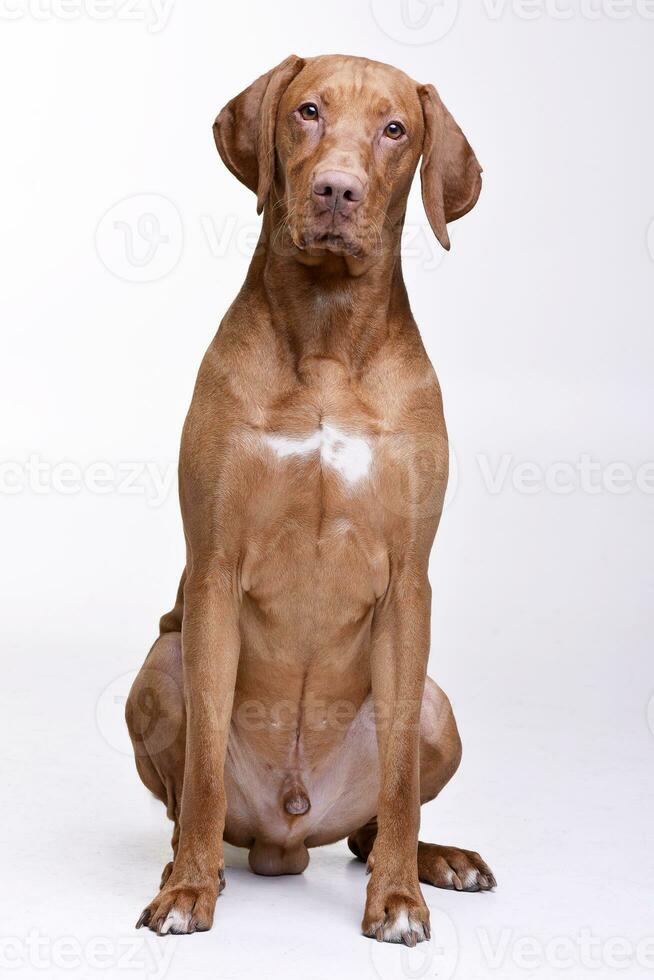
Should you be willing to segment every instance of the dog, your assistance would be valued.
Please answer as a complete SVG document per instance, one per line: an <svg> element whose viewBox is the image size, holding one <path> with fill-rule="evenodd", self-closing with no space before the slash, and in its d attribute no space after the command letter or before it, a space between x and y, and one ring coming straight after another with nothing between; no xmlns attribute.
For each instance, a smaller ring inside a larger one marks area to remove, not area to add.
<svg viewBox="0 0 654 980"><path fill-rule="evenodd" d="M245 281L202 362L181 441L179 478L187 560L174 608L160 620L160 633L130 691L126 715L139 775L173 820L173 860L165 867L159 892L136 922L160 934L208 930L225 880L223 841L249 850L250 869L261 875L300 874L308 865L310 848L344 839L370 872L362 929L364 936L412 945L429 938L429 913L418 882L461 891L490 891L497 881L477 852L418 841L420 805L435 798L460 765L461 743L449 700L426 674L430 641L429 555L440 517L448 474L448 446L440 388L411 313L401 270L400 240L410 186L419 161L423 201L431 227L442 247L450 249L447 225L473 208L481 190L481 168L467 140L432 85L419 85L398 69L361 57L289 57L229 102L214 121L214 138L221 158L232 173L256 195L263 230Z"/></svg>

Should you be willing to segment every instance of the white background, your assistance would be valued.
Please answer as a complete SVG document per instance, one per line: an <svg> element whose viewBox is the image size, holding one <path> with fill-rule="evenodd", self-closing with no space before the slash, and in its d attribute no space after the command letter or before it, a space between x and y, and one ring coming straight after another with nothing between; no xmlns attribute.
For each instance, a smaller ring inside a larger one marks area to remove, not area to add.
<svg viewBox="0 0 654 980"><path fill-rule="evenodd" d="M2 513L2 956L15 977L332 977L529 978L642 977L654 973L652 779L654 710L651 645L653 468L651 379L654 272L653 3L624 0L469 0L424 6L419 0L209 3L87 0L0 0L1 139ZM366 876L341 844L315 853L304 877L268 880L251 876L235 851L212 933L161 940L132 928L168 859L170 824L138 780L122 727L123 696L173 598L184 557L174 473L180 432L200 358L244 276L257 223L254 198L219 164L210 128L220 106L292 51L306 56L337 51L391 62L423 82L433 82L469 137L486 171L479 207L451 228L452 252L446 257L429 233L415 193L410 203L405 273L414 311L442 384L456 464L451 494L432 557L434 608L431 671L454 701L465 746L463 767L441 798L424 809L422 838L479 849L501 883L493 895L460 895L424 887L436 940L410 953L359 937Z"/></svg>

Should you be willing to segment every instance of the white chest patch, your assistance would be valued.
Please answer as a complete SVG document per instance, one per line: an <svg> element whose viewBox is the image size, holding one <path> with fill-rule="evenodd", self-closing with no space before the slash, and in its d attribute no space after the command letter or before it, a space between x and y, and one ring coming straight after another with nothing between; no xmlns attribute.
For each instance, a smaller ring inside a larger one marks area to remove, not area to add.
<svg viewBox="0 0 654 980"><path fill-rule="evenodd" d="M276 434L263 436L266 445L270 447L281 460L295 456L307 456L319 453L322 465L337 471L347 484L352 486L367 477L371 467L373 455L370 445L364 437L346 433L331 425L325 424L306 437L293 437Z"/></svg>

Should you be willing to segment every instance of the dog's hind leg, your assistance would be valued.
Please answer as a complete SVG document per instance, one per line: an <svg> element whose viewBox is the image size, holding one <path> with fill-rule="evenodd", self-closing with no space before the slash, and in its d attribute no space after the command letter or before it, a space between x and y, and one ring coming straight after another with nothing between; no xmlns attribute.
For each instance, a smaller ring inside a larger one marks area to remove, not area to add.
<svg viewBox="0 0 654 980"><path fill-rule="evenodd" d="M169 632L159 637L150 651L131 689L126 706L126 720L134 750L137 770L143 783L166 807L167 815L175 823L172 838L173 861L176 855L180 832L179 819L184 770L186 723L181 658L181 633ZM168 862L162 873L162 886L172 873L173 862Z"/></svg>
<svg viewBox="0 0 654 980"><path fill-rule="evenodd" d="M434 800L457 770L461 759L461 741L449 700L443 692L431 679L427 679L421 712L420 773L421 804ZM423 882L442 888L469 891L483 891L495 887L496 881L491 869L476 852L418 841L418 878ZM377 822L375 817L348 838L348 845L357 858L364 862L374 863L373 847L377 833Z"/></svg>

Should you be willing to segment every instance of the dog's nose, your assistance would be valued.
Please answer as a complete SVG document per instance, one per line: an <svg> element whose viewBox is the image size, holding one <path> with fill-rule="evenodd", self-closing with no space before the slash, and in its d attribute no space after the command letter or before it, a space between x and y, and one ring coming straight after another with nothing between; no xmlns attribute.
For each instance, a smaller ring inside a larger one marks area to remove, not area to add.
<svg viewBox="0 0 654 980"><path fill-rule="evenodd" d="M332 212L347 215L356 209L365 196L365 190L362 182L356 175L343 171L324 171L315 177L312 189L314 200Z"/></svg>

